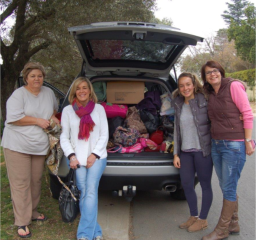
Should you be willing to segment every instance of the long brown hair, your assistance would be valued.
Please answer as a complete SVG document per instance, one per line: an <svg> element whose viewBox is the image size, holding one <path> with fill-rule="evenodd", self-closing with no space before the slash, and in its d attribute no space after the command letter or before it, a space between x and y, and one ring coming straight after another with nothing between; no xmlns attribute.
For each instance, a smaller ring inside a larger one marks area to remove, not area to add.
<svg viewBox="0 0 256 240"><path fill-rule="evenodd" d="M203 86L196 75L192 73L186 72L184 72L180 74L178 78L177 85L178 83L178 87L173 93L173 97L176 98L178 96L182 96L179 90L179 80L183 77L189 77L191 80L194 87L194 94L200 93L204 94L204 91Z"/></svg>

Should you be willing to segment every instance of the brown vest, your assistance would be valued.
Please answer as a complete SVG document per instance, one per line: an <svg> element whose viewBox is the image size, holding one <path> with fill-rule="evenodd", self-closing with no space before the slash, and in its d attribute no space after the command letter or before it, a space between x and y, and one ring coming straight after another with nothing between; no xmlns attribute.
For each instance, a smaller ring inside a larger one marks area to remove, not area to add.
<svg viewBox="0 0 256 240"><path fill-rule="evenodd" d="M245 139L243 124L243 120L242 122L239 117L240 115L240 111L236 106L232 99L230 90L230 86L234 79L228 78L223 78L221 81L221 86L217 95L214 91L209 95L208 110L208 114L211 121L211 135L213 139L227 140L230 139Z"/></svg>

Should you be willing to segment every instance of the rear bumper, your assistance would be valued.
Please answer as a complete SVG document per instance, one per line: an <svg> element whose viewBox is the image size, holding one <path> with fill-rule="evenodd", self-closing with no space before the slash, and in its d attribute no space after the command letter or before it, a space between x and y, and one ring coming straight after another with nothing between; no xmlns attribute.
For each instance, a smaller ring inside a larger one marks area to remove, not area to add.
<svg viewBox="0 0 256 240"><path fill-rule="evenodd" d="M161 190L167 185L174 185L178 188L182 187L181 186L179 171L173 166L114 166L107 166L102 176L100 183L99 189L104 190L121 190L125 186L129 185L136 186L136 190Z"/></svg>

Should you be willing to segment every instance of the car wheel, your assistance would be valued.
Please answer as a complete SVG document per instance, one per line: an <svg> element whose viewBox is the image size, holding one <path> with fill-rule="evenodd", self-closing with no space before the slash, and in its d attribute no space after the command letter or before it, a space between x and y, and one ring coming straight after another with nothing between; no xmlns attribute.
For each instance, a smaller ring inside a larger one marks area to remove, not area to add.
<svg viewBox="0 0 256 240"><path fill-rule="evenodd" d="M56 176L50 174L50 188L52 195L52 196L54 199L58 199L60 194L61 188L62 190L62 185L59 181ZM65 179L61 178L62 182L64 179L64 182L66 182Z"/></svg>

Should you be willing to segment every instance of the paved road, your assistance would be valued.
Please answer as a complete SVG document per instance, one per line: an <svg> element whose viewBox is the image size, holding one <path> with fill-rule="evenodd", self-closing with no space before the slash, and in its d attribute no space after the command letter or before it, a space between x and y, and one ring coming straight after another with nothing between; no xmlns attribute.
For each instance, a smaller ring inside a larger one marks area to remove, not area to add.
<svg viewBox="0 0 256 240"><path fill-rule="evenodd" d="M179 224L186 220L189 215L188 205L186 201L178 201L171 198L169 193L160 191L138 192L137 195L131 203L126 202L123 198L116 198L112 197L110 192L100 192L99 211L99 221L103 229L104 238L107 240L198 240L212 231L217 223L221 211L222 203L222 195L219 188L216 175L214 170L212 182L214 195L213 203L208 218L209 227L206 230L194 233L189 233L186 231L178 228ZM241 234L237 236L230 236L229 239L234 240L256 240L255 229L255 201L255 155L248 157L238 186L239 204L239 213L241 230ZM196 188L200 207L201 197L201 190L198 184ZM253 137L255 140L255 132Z"/></svg>

